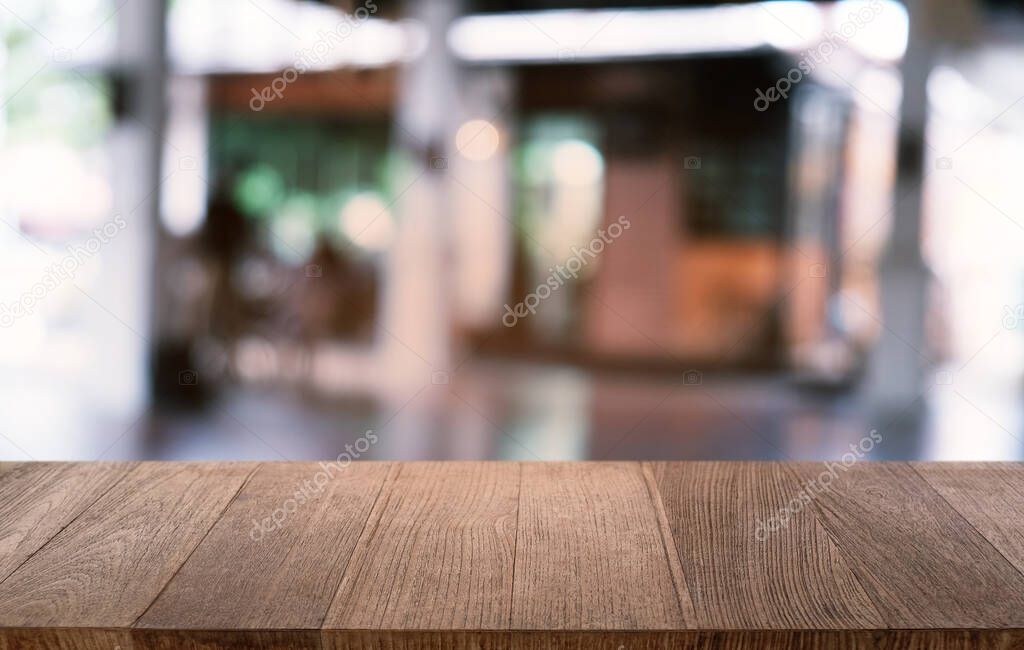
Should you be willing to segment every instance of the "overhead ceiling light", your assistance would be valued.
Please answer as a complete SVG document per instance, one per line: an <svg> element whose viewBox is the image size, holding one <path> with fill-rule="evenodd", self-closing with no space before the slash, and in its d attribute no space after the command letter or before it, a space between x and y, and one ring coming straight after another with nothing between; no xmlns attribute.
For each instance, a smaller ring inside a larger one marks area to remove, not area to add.
<svg viewBox="0 0 1024 650"><path fill-rule="evenodd" d="M349 240L368 251L375 252L386 250L392 243L394 236L393 218L388 207L378 195L372 192L362 192L349 199L342 209L339 219L341 230Z"/></svg>
<svg viewBox="0 0 1024 650"><path fill-rule="evenodd" d="M500 136L496 127L488 121L480 119L476 119L465 122L458 130L455 137L456 148L464 158L475 161L483 161L488 159L497 151L500 141Z"/></svg>
<svg viewBox="0 0 1024 650"><path fill-rule="evenodd" d="M458 58L472 62L507 63L539 63L589 61L631 58L660 58L715 53L741 52L766 48L798 52L826 39L830 22L837 14L829 10L830 4L795 1L782 1L694 8L648 9L555 10L466 16L456 20L448 34L449 45ZM871 37L856 45L868 55L889 58L892 52L906 46L906 12L895 0L880 0L881 11L874 21Z"/></svg>

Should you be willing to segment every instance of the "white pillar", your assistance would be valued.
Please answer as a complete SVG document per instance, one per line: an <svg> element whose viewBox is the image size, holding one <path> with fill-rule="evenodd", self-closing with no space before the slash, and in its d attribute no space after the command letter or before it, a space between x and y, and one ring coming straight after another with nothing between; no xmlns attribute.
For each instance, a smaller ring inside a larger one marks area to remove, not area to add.
<svg viewBox="0 0 1024 650"><path fill-rule="evenodd" d="M454 113L450 104L456 95L456 63L446 44L447 29L458 12L457 0L409 1L409 15L425 26L429 40L425 53L405 66L400 77L394 136L402 161L403 174L394 190L401 193L396 205L397 234L385 262L380 324L376 337L383 373L383 418L392 420L380 434L388 456L413 458L427 455L447 396L444 390L451 367L451 297L449 217L446 170L453 153Z"/></svg>
<svg viewBox="0 0 1024 650"><path fill-rule="evenodd" d="M133 417L131 411L143 408L149 398L148 356L156 339L151 309L156 299L153 293L153 254L158 215L157 209L160 192L160 158L163 144L164 100L166 78L165 43L165 3L160 0L132 0L123 4L117 14L117 44L113 72L123 93L123 109L112 129L109 141L112 173L113 213L124 220L125 228L104 245L98 280L85 303L86 328L96 345L94 367L83 387L93 405L118 417Z"/></svg>
<svg viewBox="0 0 1024 650"><path fill-rule="evenodd" d="M910 30L907 50L902 66L903 90L901 109L893 224L888 244L880 263L881 318L884 325L870 363L865 389L870 405L879 413L901 410L909 406L922 390L930 356L925 333L929 291L934 277L923 259L921 237L924 166L927 158L925 141L928 112L927 82L933 66L937 35L933 30L933 12L941 11L934 0L909 0Z"/></svg>

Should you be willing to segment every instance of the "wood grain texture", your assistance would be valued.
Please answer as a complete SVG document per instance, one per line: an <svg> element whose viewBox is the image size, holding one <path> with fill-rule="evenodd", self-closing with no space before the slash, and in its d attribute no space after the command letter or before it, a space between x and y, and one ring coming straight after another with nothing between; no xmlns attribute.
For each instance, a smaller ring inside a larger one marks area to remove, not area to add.
<svg viewBox="0 0 1024 650"><path fill-rule="evenodd" d="M136 628L131 630L130 642L132 650L178 650L182 649L197 650L318 650L322 647L319 630L290 630L214 629L185 629L167 630Z"/></svg>
<svg viewBox="0 0 1024 650"><path fill-rule="evenodd" d="M319 629L390 467L379 462L342 465L338 463L266 463L252 476L208 535L138 623L138 627L176 629Z"/></svg>
<svg viewBox="0 0 1024 650"><path fill-rule="evenodd" d="M583 630L612 629L669 629L692 626L695 621L687 621L673 579L666 546L640 463L525 463L521 483L512 619L512 629L560 629Z"/></svg>
<svg viewBox="0 0 1024 650"><path fill-rule="evenodd" d="M34 628L0 628L0 650L135 650L135 646L129 629L97 629L83 630L75 628L48 628L44 629Z"/></svg>
<svg viewBox="0 0 1024 650"><path fill-rule="evenodd" d="M837 477L825 490L818 492L810 504L890 628L1024 628L1024 577L948 504L909 465L901 463L861 463L836 471ZM806 482L819 473L821 466L796 465L789 468Z"/></svg>
<svg viewBox="0 0 1024 650"><path fill-rule="evenodd" d="M1017 650L1024 647L1024 574L1020 573L1024 464L857 464L849 467L804 463L357 463L332 476L318 477L316 464L22 464L0 468L0 538L16 559L8 578L0 583L0 650L298 650L592 650L739 650L749 648L820 650Z"/></svg>
<svg viewBox="0 0 1024 650"><path fill-rule="evenodd" d="M72 629L0 629L0 650L240 650L423 650L752 650L973 650L1019 650L1024 644L1024 632L983 630L945 631L940 634L927 630L843 631L651 631L645 632L607 631L603 632L521 631L440 632L434 631L333 631L331 639L321 643L314 632L233 630L200 631L128 630L89 630L87 637Z"/></svg>
<svg viewBox="0 0 1024 650"><path fill-rule="evenodd" d="M48 463L27 463L9 467L0 476L0 582L4 581L12 572L109 489L129 471L130 465L109 463L83 464Z"/></svg>
<svg viewBox="0 0 1024 650"><path fill-rule="evenodd" d="M5 580L0 586L0 625L12 627L61 627L110 628L130 626L146 609L215 522L255 466L251 464L175 464L141 463Z"/></svg>
<svg viewBox="0 0 1024 650"><path fill-rule="evenodd" d="M932 630L884 630L862 631L832 630L743 630L601 631L518 630L514 631L447 632L423 631L335 631L324 640L323 650L1018 650L1024 646L1024 631L968 630L949 630L938 633Z"/></svg>
<svg viewBox="0 0 1024 650"><path fill-rule="evenodd" d="M913 468L1020 572L1024 575L1024 465L1013 463L914 463Z"/></svg>
<svg viewBox="0 0 1024 650"><path fill-rule="evenodd" d="M382 492L323 625L325 629L357 629L480 630L507 629L511 615L512 577L521 466L513 463L410 463L396 466Z"/></svg>
<svg viewBox="0 0 1024 650"><path fill-rule="evenodd" d="M867 629L884 627L881 618L843 558L800 497L806 490L781 463L655 463L648 465L656 484L694 604L699 627L719 629Z"/></svg>

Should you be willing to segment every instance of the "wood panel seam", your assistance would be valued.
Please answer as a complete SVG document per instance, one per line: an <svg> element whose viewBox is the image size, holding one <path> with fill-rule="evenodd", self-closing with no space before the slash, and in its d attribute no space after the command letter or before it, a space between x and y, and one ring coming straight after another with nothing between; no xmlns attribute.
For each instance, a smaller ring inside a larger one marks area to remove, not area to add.
<svg viewBox="0 0 1024 650"><path fill-rule="evenodd" d="M139 465L135 463L131 468L126 471L110 485L107 489L102 491L95 499L86 506L68 522L53 534L18 565L0 580L0 586L47 546L63 532L89 510L113 489L138 469ZM65 467L71 467L70 463Z"/></svg>
<svg viewBox="0 0 1024 650"><path fill-rule="evenodd" d="M226 503L215 519L213 518L210 525L198 542L179 565L143 611L131 624L126 627L129 629L134 628L138 623L153 606L196 551L204 542L233 502L234 502L253 476L263 467L263 463L258 463L241 483L236 491Z"/></svg>
<svg viewBox="0 0 1024 650"><path fill-rule="evenodd" d="M940 628L959 627L986 628L1020 628L1024 586L1020 572L971 525L966 525L962 513L954 508L906 462L896 463L867 463L848 469L848 478L838 481L811 503L824 526L840 541L836 547L851 559L851 567L883 614L883 623L893 628L919 627Z"/></svg>
<svg viewBox="0 0 1024 650"><path fill-rule="evenodd" d="M514 535L511 577L510 582L509 615L508 614L509 629L512 629L514 612L515 584L515 569L518 552L519 532L519 520L521 508L522 485L523 469L523 462L516 463L519 470L518 475L516 508L516 517L514 527Z"/></svg>
<svg viewBox="0 0 1024 650"><path fill-rule="evenodd" d="M523 648L764 646L829 648L1024 647L1024 549L1019 514L1024 498L1024 465L897 463L801 463L632 461L613 463L353 463L310 511L302 511L268 547L247 533L250 517L261 515L315 468L299 463L155 463L47 464L0 483L14 499L0 518L13 523L15 549L0 580L0 648L120 647L349 648ZM506 617L499 611L506 586L511 594Z"/></svg>
<svg viewBox="0 0 1024 650"><path fill-rule="evenodd" d="M333 595L329 601L319 624L314 630L319 629L320 633L318 636L321 647L323 646L324 625L327 617L331 611L340 593L351 564L351 560L354 555L367 531L367 527L373 515L385 487L396 480L401 471L402 463L390 463L387 471L370 506L367 511L367 515L360 530L350 556L345 563L345 567L341 574ZM395 471L395 476L391 477L392 471Z"/></svg>
<svg viewBox="0 0 1024 650"><path fill-rule="evenodd" d="M852 578L863 595L866 603L871 607L871 611L874 615L876 620L881 624L885 624L886 618L881 611L865 586L862 578L859 574L857 568L856 563L851 562L846 551L840 545L838 541L821 521L816 508L812 506L810 510L815 525L829 541L836 552L841 554L842 560Z"/></svg>
<svg viewBox="0 0 1024 650"><path fill-rule="evenodd" d="M918 470L914 463L905 463L918 476L923 480L927 487L952 509L952 511L983 539L1011 568L1024 578L1024 571L1021 571L1013 561L1009 558L950 501L929 481L927 477Z"/></svg>
<svg viewBox="0 0 1024 650"><path fill-rule="evenodd" d="M659 535L664 553L668 564L681 616L686 624L696 626L697 620L696 609L692 600L692 591L679 557L675 541L655 478L649 462L641 462L640 468L659 527Z"/></svg>
<svg viewBox="0 0 1024 650"><path fill-rule="evenodd" d="M821 530L838 553L842 554L843 561L864 597L866 602L870 605L879 623L886 623L887 619L879 608L866 587L863 580L858 571L857 563L850 561L848 554L823 521L819 513L815 498L812 498L809 510L816 526ZM798 486L803 484L803 477L797 472L792 462L781 463L785 471L791 475Z"/></svg>

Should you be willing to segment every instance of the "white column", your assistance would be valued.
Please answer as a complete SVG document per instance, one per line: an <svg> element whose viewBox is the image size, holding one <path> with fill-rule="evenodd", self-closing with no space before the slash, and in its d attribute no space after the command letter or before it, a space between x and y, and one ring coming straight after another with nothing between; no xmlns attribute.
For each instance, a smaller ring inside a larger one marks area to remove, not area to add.
<svg viewBox="0 0 1024 650"><path fill-rule="evenodd" d="M123 90L124 109L111 130L109 145L112 172L113 214L124 219L125 227L104 246L98 271L100 276L85 302L88 337L96 343L95 366L83 387L93 405L118 417L132 417L129 411L140 409L146 404L149 393L147 358L157 337L151 309L156 299L153 292L153 255L160 181L160 159L163 143L164 98L166 77L165 51L165 3L160 0L132 0L123 4L117 13L117 45L112 70Z"/></svg>
<svg viewBox="0 0 1024 650"><path fill-rule="evenodd" d="M456 95L456 62L448 50L446 39L448 28L458 11L457 0L435 0L407 2L409 16L425 26L429 39L425 53L402 69L393 135L401 156L403 172L394 191L402 193L396 204L397 234L385 262L380 324L376 337L383 375L382 420L391 419L381 435L386 457L414 458L428 455L432 436L444 410L446 376L451 372L451 297L449 215L446 170L453 153L454 113L451 103Z"/></svg>
<svg viewBox="0 0 1024 650"><path fill-rule="evenodd" d="M923 169L927 158L925 141L928 113L927 82L933 66L937 36L931 28L933 13L941 10L934 0L909 0L910 30L907 50L902 66L903 90L900 118L899 144L893 225L888 244L880 263L881 318L884 324L870 363L865 389L870 405L879 413L903 410L922 392L930 354L925 334L929 292L932 286L933 276L922 255L921 227L922 223Z"/></svg>

